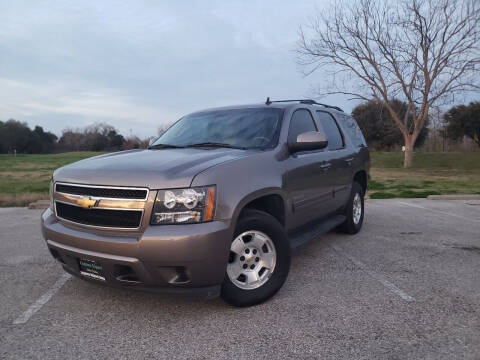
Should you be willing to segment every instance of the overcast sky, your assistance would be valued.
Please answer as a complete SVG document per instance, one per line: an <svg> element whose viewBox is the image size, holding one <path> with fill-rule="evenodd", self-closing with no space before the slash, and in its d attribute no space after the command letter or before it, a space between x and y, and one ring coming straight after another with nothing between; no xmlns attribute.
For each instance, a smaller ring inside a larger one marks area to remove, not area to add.
<svg viewBox="0 0 480 360"><path fill-rule="evenodd" d="M100 121L114 125L125 135L132 133L142 136L154 135L161 123L169 123L189 112L215 106L262 102L268 96L277 99L311 96L311 87L321 80L321 74L306 78L298 71L294 51L299 25L307 21L312 12L323 7L324 1L319 0L285 1L223 1L89 1L15 1L0 1L0 121L12 118L27 122L30 126L39 125L58 134L66 127L77 127ZM355 105L340 98L323 99L350 110Z"/></svg>

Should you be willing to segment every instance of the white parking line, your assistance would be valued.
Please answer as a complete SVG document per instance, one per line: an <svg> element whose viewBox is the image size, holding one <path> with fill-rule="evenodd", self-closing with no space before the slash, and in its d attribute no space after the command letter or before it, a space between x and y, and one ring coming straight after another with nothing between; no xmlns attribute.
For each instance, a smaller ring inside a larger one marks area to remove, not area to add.
<svg viewBox="0 0 480 360"><path fill-rule="evenodd" d="M478 223L478 220L461 216L459 215L443 211L429 208L415 204L408 203L404 202L397 202L400 204L404 206L407 206L416 208L429 211L454 217L469 221L472 221Z"/></svg>
<svg viewBox="0 0 480 360"><path fill-rule="evenodd" d="M33 304L21 315L12 323L15 325L20 324L24 324L39 310L46 304L65 283L71 278L71 274L63 274L48 291L44 294Z"/></svg>
<svg viewBox="0 0 480 360"><path fill-rule="evenodd" d="M373 278L380 282L384 286L391 291L402 298L403 300L408 301L415 301L415 299L389 281L379 273L367 269L367 266L357 259L347 253L342 249L335 245L330 245L336 252L342 255L354 264Z"/></svg>

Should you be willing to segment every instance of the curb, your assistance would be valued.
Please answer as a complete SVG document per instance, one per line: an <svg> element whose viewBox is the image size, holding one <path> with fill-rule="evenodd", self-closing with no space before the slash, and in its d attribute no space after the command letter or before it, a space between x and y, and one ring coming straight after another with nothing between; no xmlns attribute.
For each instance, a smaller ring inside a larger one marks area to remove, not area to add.
<svg viewBox="0 0 480 360"><path fill-rule="evenodd" d="M429 200L480 200L480 194L469 194L471 195L465 194L458 194L456 195L431 195L427 196L428 201Z"/></svg>

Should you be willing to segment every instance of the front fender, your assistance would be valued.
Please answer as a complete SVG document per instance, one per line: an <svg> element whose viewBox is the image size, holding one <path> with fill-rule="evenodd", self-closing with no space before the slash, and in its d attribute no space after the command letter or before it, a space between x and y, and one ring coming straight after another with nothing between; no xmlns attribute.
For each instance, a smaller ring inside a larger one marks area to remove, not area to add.
<svg viewBox="0 0 480 360"><path fill-rule="evenodd" d="M273 194L277 194L281 196L285 203L286 195L283 189L283 182L284 166L283 161L276 159L276 151L272 150L258 153L229 162L212 167L198 174L193 180L191 186L203 186L211 184L215 184L217 189L216 202L215 219L221 221L229 221L233 230L236 224L236 220L242 208L249 202L261 196Z"/></svg>

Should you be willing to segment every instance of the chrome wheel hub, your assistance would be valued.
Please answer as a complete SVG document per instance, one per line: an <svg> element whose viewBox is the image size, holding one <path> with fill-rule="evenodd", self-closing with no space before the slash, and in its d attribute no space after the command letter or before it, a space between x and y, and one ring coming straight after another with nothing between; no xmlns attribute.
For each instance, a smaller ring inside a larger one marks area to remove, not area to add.
<svg viewBox="0 0 480 360"><path fill-rule="evenodd" d="M230 258L227 267L227 274L230 280L238 287L245 290L250 290L258 288L267 282L274 270L276 262L276 251L273 242L267 234L255 230L245 232L237 236L232 243L230 251Z"/></svg>
<svg viewBox="0 0 480 360"><path fill-rule="evenodd" d="M354 224L357 225L360 221L362 213L362 207L361 198L359 193L356 193L353 200L353 210L352 208L353 220Z"/></svg>

